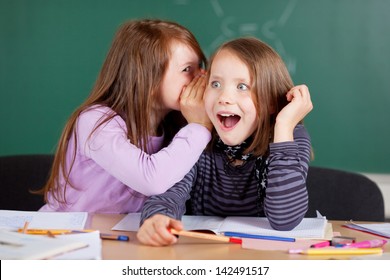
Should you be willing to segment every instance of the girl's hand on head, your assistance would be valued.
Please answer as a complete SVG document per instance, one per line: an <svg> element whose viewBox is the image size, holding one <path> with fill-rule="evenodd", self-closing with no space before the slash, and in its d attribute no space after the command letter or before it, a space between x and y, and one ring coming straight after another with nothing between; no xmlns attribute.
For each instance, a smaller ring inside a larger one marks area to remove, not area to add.
<svg viewBox="0 0 390 280"><path fill-rule="evenodd" d="M286 95L286 97L289 102L277 115L275 127L274 142L293 141L293 131L296 125L313 109L313 105L310 97L310 93L306 85L299 85L292 88Z"/></svg>
<svg viewBox="0 0 390 280"><path fill-rule="evenodd" d="M206 112L204 105L203 98L206 86L206 77L203 72L202 74L194 78L183 90L180 97L180 105L181 111L188 123L196 123L200 124L204 126L211 131L213 126Z"/></svg>
<svg viewBox="0 0 390 280"><path fill-rule="evenodd" d="M313 108L313 105L311 99L309 90L306 85L299 85L294 87L287 93L286 98L290 103L286 106L287 108L285 114L292 118L294 124L294 128Z"/></svg>
<svg viewBox="0 0 390 280"><path fill-rule="evenodd" d="M177 242L177 237L170 233L169 229L173 228L179 231L183 229L183 225L182 225L181 221L176 220L164 215L157 214L144 221L143 225L142 225L137 233L137 237L140 242L146 245L157 246L164 246L173 244Z"/></svg>

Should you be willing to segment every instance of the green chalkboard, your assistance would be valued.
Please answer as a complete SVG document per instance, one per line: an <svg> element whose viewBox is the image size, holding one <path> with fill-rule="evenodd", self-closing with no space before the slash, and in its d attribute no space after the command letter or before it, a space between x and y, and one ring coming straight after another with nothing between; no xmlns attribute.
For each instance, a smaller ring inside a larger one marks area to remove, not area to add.
<svg viewBox="0 0 390 280"><path fill-rule="evenodd" d="M384 0L287 0L283 1L235 0L139 0L109 0L0 0L0 155L42 153L53 153L63 126L70 114L88 95L96 78L115 32L120 24L131 18L157 17L177 21L192 30L208 56L222 42L236 37L250 35L255 36L267 42L279 52L285 61L296 84L305 83L309 86L315 108L305 122L310 132L315 156L313 165L376 173L390 173L390 16L390 1Z"/></svg>

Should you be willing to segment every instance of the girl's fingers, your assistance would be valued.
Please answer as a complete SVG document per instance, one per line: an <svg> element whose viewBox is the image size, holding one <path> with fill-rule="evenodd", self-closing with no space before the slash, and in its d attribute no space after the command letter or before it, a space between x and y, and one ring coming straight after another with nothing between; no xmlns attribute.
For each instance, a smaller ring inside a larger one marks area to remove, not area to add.
<svg viewBox="0 0 390 280"><path fill-rule="evenodd" d="M181 96L182 99L187 99L189 98L194 99L198 99L203 98L203 94L205 87L205 77L204 75L200 75L196 77L183 89Z"/></svg>
<svg viewBox="0 0 390 280"><path fill-rule="evenodd" d="M141 243L153 246L158 246L169 245L177 242L177 238L169 232L169 228L173 227L173 228L181 230L182 226L181 222L162 215L156 215L151 218L147 219L141 227L137 234L137 238Z"/></svg>
<svg viewBox="0 0 390 280"><path fill-rule="evenodd" d="M305 85L300 85L294 87L288 92L286 96L288 101L293 101L291 100L296 99L296 101L300 100L300 101L305 103L306 104L311 103L311 99L309 91L307 86Z"/></svg>
<svg viewBox="0 0 390 280"><path fill-rule="evenodd" d="M199 79L199 76L195 76L197 77L194 77L192 81L182 89L181 98L186 98L190 97L193 93L192 92L194 86Z"/></svg>

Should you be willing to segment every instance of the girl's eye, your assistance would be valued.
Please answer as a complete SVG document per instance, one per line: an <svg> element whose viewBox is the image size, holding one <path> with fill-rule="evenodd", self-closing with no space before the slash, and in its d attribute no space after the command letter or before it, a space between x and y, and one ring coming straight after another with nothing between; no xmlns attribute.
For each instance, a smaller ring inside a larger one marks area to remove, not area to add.
<svg viewBox="0 0 390 280"><path fill-rule="evenodd" d="M190 72L191 71L191 67L190 66L186 67L183 71L184 72Z"/></svg>
<svg viewBox="0 0 390 280"><path fill-rule="evenodd" d="M240 90L244 90L243 91L249 90L249 86L243 83L241 83L236 87Z"/></svg>
<svg viewBox="0 0 390 280"><path fill-rule="evenodd" d="M213 88L217 88L221 87L220 83L216 81L212 81L211 83L211 87Z"/></svg>

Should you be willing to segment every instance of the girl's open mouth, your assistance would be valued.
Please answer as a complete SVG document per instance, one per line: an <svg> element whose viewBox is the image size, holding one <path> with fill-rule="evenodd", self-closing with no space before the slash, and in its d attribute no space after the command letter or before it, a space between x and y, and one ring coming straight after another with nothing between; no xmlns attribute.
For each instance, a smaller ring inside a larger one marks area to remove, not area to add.
<svg viewBox="0 0 390 280"><path fill-rule="evenodd" d="M223 126L224 128L228 128L228 129L233 127L240 121L241 117L238 115L228 113L224 113L222 114L218 114L217 116L220 122Z"/></svg>

